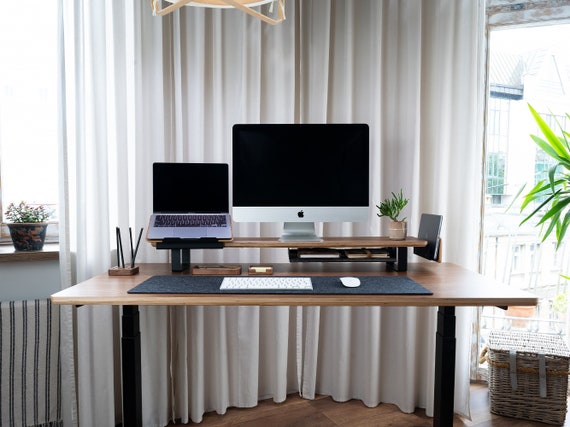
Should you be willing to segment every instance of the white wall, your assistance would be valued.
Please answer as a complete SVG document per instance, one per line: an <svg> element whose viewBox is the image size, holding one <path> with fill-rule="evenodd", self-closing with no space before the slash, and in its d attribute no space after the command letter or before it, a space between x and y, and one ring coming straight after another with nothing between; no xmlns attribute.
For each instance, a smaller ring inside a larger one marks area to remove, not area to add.
<svg viewBox="0 0 570 427"><path fill-rule="evenodd" d="M44 260L42 261L10 262L4 262L0 263L0 301L20 300L49 298L50 295L60 290L60 283L59 260Z"/></svg>

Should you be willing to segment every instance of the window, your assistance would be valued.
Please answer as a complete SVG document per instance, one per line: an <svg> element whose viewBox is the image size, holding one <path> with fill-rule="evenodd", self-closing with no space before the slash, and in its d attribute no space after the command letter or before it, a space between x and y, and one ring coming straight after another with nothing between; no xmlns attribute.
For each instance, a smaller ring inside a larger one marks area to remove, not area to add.
<svg viewBox="0 0 570 427"><path fill-rule="evenodd" d="M505 98L500 94L496 92L490 92L493 94L489 102L489 117L487 141L486 176L486 193L491 203L499 205L502 203L502 195L505 194L506 154L508 150L508 142L510 119L510 98Z"/></svg>
<svg viewBox="0 0 570 427"><path fill-rule="evenodd" d="M550 168L556 164L555 160L551 157L544 153L545 152L537 147L535 156L535 178L534 182L535 184L542 180L548 180L548 172ZM569 129L566 122L566 117L560 115L556 116L546 113L541 113L541 115L551 128L557 130L561 125L565 129ZM540 131L537 127L533 134L543 137Z"/></svg>
<svg viewBox="0 0 570 427"><path fill-rule="evenodd" d="M511 269L512 273L519 273L523 271L522 268L524 264L522 259L524 251L524 246L522 245L516 245L513 247L512 256L512 267Z"/></svg>
<svg viewBox="0 0 570 427"><path fill-rule="evenodd" d="M505 161L505 157L504 153L497 152L493 152L487 154L487 194L493 197L491 203L500 204L500 198L493 196L499 196L504 194Z"/></svg>
<svg viewBox="0 0 570 427"><path fill-rule="evenodd" d="M557 252L551 238L543 244L535 224L520 224L524 217L519 208L521 199L516 197L524 184L529 191L539 180L547 178L548 169L555 163L538 148L529 135L542 136L527 108L530 103L551 125L558 121L568 132L570 123L564 116L570 112L570 96L567 89L570 85L570 53L565 46L570 38L570 24L492 29L490 34L489 93L487 115L486 150L486 201L484 209L483 251L481 257L482 272L509 286L529 290L539 297L539 304L529 321L519 322L516 316L507 311L487 306L479 313L479 346L483 347L490 329L518 328L570 337L570 331L566 322L567 290L569 282L562 275L570 275L570 252L565 241ZM485 378L484 368L476 366L477 374Z"/></svg>
<svg viewBox="0 0 570 427"><path fill-rule="evenodd" d="M47 204L55 211L53 220L57 221L58 179L57 90L58 39L57 0L31 0L25 3L0 0L1 9L0 23L0 120L0 217L4 223L4 212L9 203L24 200L29 203ZM49 233L52 238L57 228L55 224L49 227ZM8 238L7 231L3 226L0 238Z"/></svg>

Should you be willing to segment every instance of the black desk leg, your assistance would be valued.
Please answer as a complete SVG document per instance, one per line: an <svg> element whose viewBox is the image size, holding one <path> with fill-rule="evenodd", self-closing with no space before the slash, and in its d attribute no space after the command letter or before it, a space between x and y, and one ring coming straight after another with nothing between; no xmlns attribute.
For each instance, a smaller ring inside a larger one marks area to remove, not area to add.
<svg viewBox="0 0 570 427"><path fill-rule="evenodd" d="M407 271L408 247L396 247L395 250L395 255L396 261L390 261L386 263L387 271L401 271L399 272Z"/></svg>
<svg viewBox="0 0 570 427"><path fill-rule="evenodd" d="M454 406L455 355L456 351L455 325L456 321L455 314L455 307L439 307L438 312L436 340L434 399L434 416L433 425L436 427L442 427L453 426Z"/></svg>
<svg viewBox="0 0 570 427"><path fill-rule="evenodd" d="M122 306L122 391L123 413L123 427L137 427L142 426L142 406L141 383L141 351L140 332L139 311L138 306Z"/></svg>

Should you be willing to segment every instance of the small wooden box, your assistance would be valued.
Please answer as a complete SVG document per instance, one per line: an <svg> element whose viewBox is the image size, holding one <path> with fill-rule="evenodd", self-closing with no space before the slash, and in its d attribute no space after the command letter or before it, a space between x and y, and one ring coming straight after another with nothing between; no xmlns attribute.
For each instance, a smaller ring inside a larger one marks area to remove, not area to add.
<svg viewBox="0 0 570 427"><path fill-rule="evenodd" d="M250 266L248 270L248 274L251 275L263 275L267 276L273 274L273 267L271 266Z"/></svg>
<svg viewBox="0 0 570 427"><path fill-rule="evenodd" d="M197 265L192 268L192 275L222 275L226 276L231 275L241 275L241 265Z"/></svg>

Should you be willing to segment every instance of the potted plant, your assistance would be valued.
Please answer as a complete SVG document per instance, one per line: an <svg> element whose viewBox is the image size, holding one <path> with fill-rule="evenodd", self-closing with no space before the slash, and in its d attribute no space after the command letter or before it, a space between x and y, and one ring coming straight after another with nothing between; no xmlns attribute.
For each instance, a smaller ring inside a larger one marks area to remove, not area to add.
<svg viewBox="0 0 570 427"><path fill-rule="evenodd" d="M521 214L525 209L532 207L532 211L521 221L521 225L533 218L539 218L535 226L539 227L543 242L554 232L557 243L556 249L558 249L563 240L570 223L570 133L564 130L561 125L557 122L561 135L557 136L555 131L551 128L535 109L529 103L528 107L533 118L542 133L542 137L535 135L531 135L532 139L541 150L555 161L554 165L548 170L548 178L538 182L528 193L524 195L520 209ZM565 306L566 293L557 296L553 302L553 308L555 312ZM514 200L522 193L525 187L523 186ZM523 307L509 307L508 312L512 309ZM527 316L533 316L534 311ZM566 115L570 120L570 115ZM517 325L513 321L513 326ZM522 317L519 313L518 317Z"/></svg>
<svg viewBox="0 0 570 427"><path fill-rule="evenodd" d="M397 194L392 191L391 197L387 198L378 205L376 205L379 212L377 213L378 217L387 217L391 219L389 226L389 238L393 240L404 240L407 235L407 228L406 217L402 218L400 217L403 210L410 200L404 198L402 190Z"/></svg>
<svg viewBox="0 0 570 427"><path fill-rule="evenodd" d="M46 222L49 218L51 214L44 205L34 205L28 204L23 201L18 204L10 203L5 212L5 217L8 222L8 226L14 247L16 251L26 251L41 250L44 244L48 223Z"/></svg>
<svg viewBox="0 0 570 427"><path fill-rule="evenodd" d="M557 249L563 240L570 223L570 133L560 126L561 136L557 135L537 112L533 107L529 105L530 112L538 125L544 138L532 134L531 137L541 150L556 161L555 165L548 170L548 179L539 181L530 192L524 196L521 208L521 212L533 202L539 203L529 215L524 218L521 225L535 216L539 216L538 226L542 227L541 233L543 241L554 231L557 242ZM566 115L570 120L570 114Z"/></svg>

